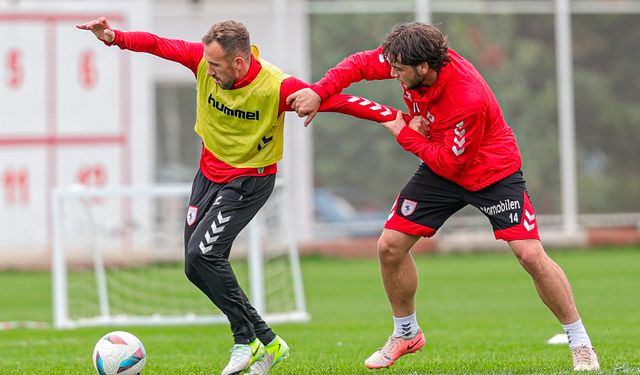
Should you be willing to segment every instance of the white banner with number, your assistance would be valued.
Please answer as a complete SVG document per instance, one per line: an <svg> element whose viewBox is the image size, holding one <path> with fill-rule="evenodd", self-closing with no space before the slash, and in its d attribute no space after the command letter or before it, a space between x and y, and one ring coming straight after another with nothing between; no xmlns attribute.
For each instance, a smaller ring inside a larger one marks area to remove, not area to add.
<svg viewBox="0 0 640 375"><path fill-rule="evenodd" d="M27 265L46 265L51 251L52 230L51 193L55 187L73 184L100 186L149 182L153 157L151 110L149 104L152 98L148 58L135 56L116 47L107 47L96 39L91 32L78 29L74 26L105 15L114 27L128 30L146 28L149 14L146 1L116 2L84 2L0 1L0 268Z"/></svg>

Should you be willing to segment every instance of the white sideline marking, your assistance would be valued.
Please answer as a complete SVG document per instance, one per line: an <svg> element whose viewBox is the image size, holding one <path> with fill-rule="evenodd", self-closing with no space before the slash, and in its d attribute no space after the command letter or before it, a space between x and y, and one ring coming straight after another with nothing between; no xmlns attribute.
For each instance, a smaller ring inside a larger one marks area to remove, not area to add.
<svg viewBox="0 0 640 375"><path fill-rule="evenodd" d="M568 344L568 338L566 334L565 333L561 333L555 335L548 340L547 343L553 345L564 344Z"/></svg>

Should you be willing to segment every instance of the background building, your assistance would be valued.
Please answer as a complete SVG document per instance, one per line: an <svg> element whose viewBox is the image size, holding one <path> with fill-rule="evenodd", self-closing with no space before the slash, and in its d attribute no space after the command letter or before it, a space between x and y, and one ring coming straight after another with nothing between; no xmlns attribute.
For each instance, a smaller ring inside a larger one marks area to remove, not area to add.
<svg viewBox="0 0 640 375"><path fill-rule="evenodd" d="M216 21L232 18L245 22L265 59L311 82L352 52L376 47L394 23L416 19L437 23L448 36L451 46L472 61L489 81L519 141L525 164L525 173L546 239L570 239L574 245L588 241L587 228L624 227L636 234L640 216L638 146L640 139L640 115L636 106L640 94L631 80L640 61L636 46L640 33L640 1L434 1L422 0L322 1L284 0L190 1L170 0L129 2L0 0L0 167L0 268L23 264L46 265L50 254L52 215L51 194L54 187L80 183L95 186L189 182L197 167L200 145L192 129L195 113L194 79L188 70L174 63L105 47L72 25L102 14L110 15L118 28L146 30L165 37L196 40ZM295 218L292 230L300 241L322 241L330 238L376 236L396 193L413 172L418 161L403 151L382 127L340 115L321 114L309 129L293 113L287 116L287 143L280 176L287 181L290 206ZM455 248L484 239L494 246L487 221L473 209L464 210L450 221L436 239ZM396 81L355 84L349 91L403 109Z"/></svg>

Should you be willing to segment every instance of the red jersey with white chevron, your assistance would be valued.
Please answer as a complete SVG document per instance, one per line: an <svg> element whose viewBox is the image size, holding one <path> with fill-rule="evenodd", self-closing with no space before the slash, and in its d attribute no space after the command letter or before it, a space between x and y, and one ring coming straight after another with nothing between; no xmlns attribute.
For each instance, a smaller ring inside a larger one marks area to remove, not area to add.
<svg viewBox="0 0 640 375"><path fill-rule="evenodd" d="M409 90L404 87L404 99L412 116L420 115L430 121L430 140L406 126L397 136L397 140L403 148L417 156L437 174L471 191L479 190L514 173L520 169L522 161L512 129L505 123L500 106L491 90L474 66L449 48L450 63L441 68L434 85ZM354 82L365 80L379 80L392 78L390 65L384 57L381 48L357 53L346 58L334 68L328 71L320 81L311 88L324 99L340 92Z"/></svg>
<svg viewBox="0 0 640 375"><path fill-rule="evenodd" d="M188 68L197 76L198 66L203 57L204 45L200 42L190 42L182 40L162 38L150 33L137 31L127 32L115 30L115 38L113 42L104 44L111 45L116 45L122 49L150 53L163 58L177 62ZM327 100L323 102L319 110L343 113L360 118L377 122L386 122L395 118L397 110L367 100L363 98L346 95L329 96ZM277 165L273 164L258 168L236 168L222 161L203 146L200 163L200 169L208 179L217 183L227 183L240 176L257 176L273 174L277 173ZM279 97L278 113L294 110L286 102L286 97L295 92L310 85L295 77L290 77L282 81L280 88ZM256 78L262 67L259 61L252 56L248 74L242 79L235 83L231 90L238 89L246 86Z"/></svg>

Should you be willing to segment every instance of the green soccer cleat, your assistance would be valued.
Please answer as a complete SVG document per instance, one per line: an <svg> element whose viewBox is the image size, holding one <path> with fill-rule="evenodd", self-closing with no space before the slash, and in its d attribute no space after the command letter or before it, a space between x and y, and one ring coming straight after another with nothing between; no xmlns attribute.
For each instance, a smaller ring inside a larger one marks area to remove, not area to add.
<svg viewBox="0 0 640 375"><path fill-rule="evenodd" d="M286 359L289 355L289 348L286 342L281 337L276 335L276 337L265 347L266 351L266 355L254 363L250 368L249 375L265 375L275 366Z"/></svg>
<svg viewBox="0 0 640 375"><path fill-rule="evenodd" d="M235 344L231 350L231 357L227 365L222 371L221 375L232 375L239 374L248 368L253 364L266 356L266 351L264 346L257 338L248 344Z"/></svg>

